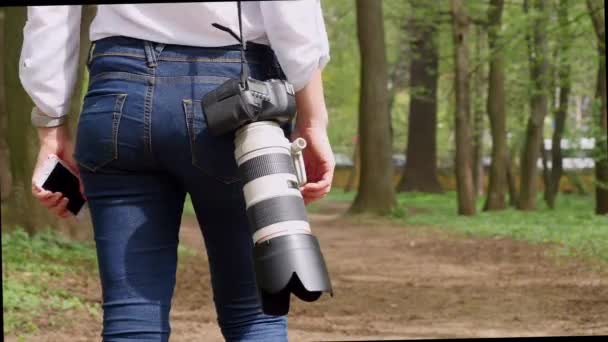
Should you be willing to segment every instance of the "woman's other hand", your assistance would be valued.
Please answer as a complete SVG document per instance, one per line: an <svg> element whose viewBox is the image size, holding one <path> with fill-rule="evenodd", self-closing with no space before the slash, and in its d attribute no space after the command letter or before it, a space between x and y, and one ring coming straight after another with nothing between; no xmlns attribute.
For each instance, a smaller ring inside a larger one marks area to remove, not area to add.
<svg viewBox="0 0 608 342"><path fill-rule="evenodd" d="M297 126L292 135L292 140L301 137L305 139L307 143L307 147L303 150L303 156L306 172L308 182L300 188L303 197L306 204L321 199L330 191L335 167L335 162L325 127L311 127L299 128Z"/></svg>
<svg viewBox="0 0 608 342"><path fill-rule="evenodd" d="M305 139L307 143L307 147L303 150L303 154L308 183L301 187L301 191L306 204L322 198L330 191L335 167L335 159L329 141L327 134L328 118L323 91L321 73L321 69L315 69L307 85L296 92L296 99L297 111L296 126L291 138L294 139L301 137Z"/></svg>

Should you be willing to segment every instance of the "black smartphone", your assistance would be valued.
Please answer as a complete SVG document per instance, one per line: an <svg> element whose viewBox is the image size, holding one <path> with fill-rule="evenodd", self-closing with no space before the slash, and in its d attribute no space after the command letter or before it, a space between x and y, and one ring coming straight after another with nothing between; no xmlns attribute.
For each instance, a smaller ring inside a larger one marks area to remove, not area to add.
<svg viewBox="0 0 608 342"><path fill-rule="evenodd" d="M59 158L52 153L45 162L38 175L34 178L34 183L38 186L46 190L53 192L60 192L69 199L67 209L78 218L82 217L85 208L86 200L80 191L80 185L79 180L75 173Z"/></svg>

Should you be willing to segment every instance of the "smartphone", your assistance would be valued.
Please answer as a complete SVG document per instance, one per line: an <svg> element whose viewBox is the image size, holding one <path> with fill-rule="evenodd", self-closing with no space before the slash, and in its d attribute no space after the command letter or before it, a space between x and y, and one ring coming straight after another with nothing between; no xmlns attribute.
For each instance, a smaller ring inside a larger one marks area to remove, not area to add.
<svg viewBox="0 0 608 342"><path fill-rule="evenodd" d="M84 214L86 206L86 200L80 191L80 184L79 179L73 171L56 155L50 154L42 166L40 171L34 179L34 184L43 189L53 192L60 192L69 199L67 208L76 218L81 219Z"/></svg>

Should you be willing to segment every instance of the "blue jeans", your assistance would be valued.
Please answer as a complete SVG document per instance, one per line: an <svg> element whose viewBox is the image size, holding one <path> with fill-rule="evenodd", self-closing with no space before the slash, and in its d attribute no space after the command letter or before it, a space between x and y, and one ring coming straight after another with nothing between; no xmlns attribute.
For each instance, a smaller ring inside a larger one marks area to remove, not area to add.
<svg viewBox="0 0 608 342"><path fill-rule="evenodd" d="M234 150L233 134L217 137L209 135L200 103L201 97L229 78L238 78L240 71L240 52L237 47L203 48L161 44L124 37L111 37L96 41L92 47L89 62L90 80L78 126L74 157L78 162L92 218L103 294L103 340L108 342L127 341L168 341L170 333L169 314L175 281L179 229L185 196L189 192L203 234L209 261L213 294L219 324L226 341L287 341L287 317L266 315L261 311L252 264L252 240L246 215L242 188L233 154ZM271 48L251 44L247 53L252 77L263 79L284 77Z"/></svg>

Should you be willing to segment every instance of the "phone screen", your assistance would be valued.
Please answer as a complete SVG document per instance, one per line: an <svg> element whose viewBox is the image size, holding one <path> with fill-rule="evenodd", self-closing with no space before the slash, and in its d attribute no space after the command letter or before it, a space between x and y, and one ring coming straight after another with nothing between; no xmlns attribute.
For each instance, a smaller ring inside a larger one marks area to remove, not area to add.
<svg viewBox="0 0 608 342"><path fill-rule="evenodd" d="M45 182L42 186L45 189L54 192L60 192L69 199L67 209L76 216L86 201L80 192L79 182L78 178L65 167L61 163L57 163Z"/></svg>

